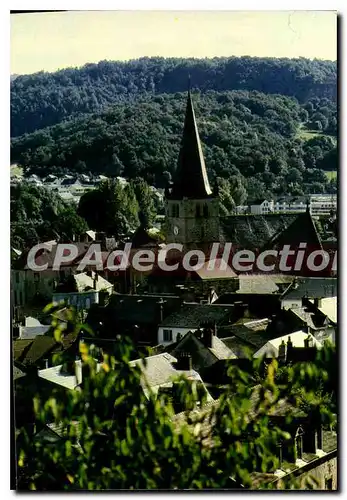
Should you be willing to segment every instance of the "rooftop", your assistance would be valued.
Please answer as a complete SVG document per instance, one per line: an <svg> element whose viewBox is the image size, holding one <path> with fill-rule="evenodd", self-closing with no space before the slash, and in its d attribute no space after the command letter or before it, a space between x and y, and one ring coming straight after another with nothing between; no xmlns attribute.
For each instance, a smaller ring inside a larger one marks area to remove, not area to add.
<svg viewBox="0 0 347 500"><path fill-rule="evenodd" d="M207 304L184 303L178 311L174 312L164 319L159 326L166 327L199 328L206 322L210 322L220 324L223 320L226 321L233 314L234 310L233 306L223 305Z"/></svg>
<svg viewBox="0 0 347 500"><path fill-rule="evenodd" d="M305 297L309 299L319 298L336 297L337 295L337 278L318 278L298 278L289 290L288 290L283 294L282 299L286 300L299 300Z"/></svg>

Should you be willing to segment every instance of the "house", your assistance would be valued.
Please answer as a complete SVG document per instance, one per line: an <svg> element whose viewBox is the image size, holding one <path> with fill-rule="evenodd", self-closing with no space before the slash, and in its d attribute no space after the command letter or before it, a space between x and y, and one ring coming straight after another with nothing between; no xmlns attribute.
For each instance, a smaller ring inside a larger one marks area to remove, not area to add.
<svg viewBox="0 0 347 500"><path fill-rule="evenodd" d="M292 284L283 294L281 298L281 307L285 309L291 309L299 307L302 307L304 299L314 300L318 305L323 298L337 298L337 278L325 278L311 277L309 278L297 278Z"/></svg>
<svg viewBox="0 0 347 500"><path fill-rule="evenodd" d="M281 213L290 212L306 212L307 203L309 203L309 198L302 196L283 196L278 198L273 201L273 208L274 212L283 212Z"/></svg>
<svg viewBox="0 0 347 500"><path fill-rule="evenodd" d="M39 335L32 339L17 339L12 342L13 358L17 365L21 365L23 369L34 369L47 367L54 363L54 355L59 354L71 355L78 354L78 342L79 336L75 331L64 335L61 342L57 342L54 337L47 335Z"/></svg>
<svg viewBox="0 0 347 500"><path fill-rule="evenodd" d="M337 325L337 298L335 295L334 297L330 297L319 299L315 303L314 299L309 301L324 315L335 325Z"/></svg>
<svg viewBox="0 0 347 500"><path fill-rule="evenodd" d="M52 384L71 390L75 390L83 383L82 362L80 359L76 359L71 365L71 367L69 363L69 366L62 364L39 370L38 373L38 377ZM97 373L101 368L101 363L97 363Z"/></svg>
<svg viewBox="0 0 347 500"><path fill-rule="evenodd" d="M260 466L255 465L255 470L251 474L251 484L250 489L265 489L269 483L273 483L274 489L284 489L289 488L288 480L297 478L301 484L303 489L307 488L304 481L310 476L314 476L317 480L316 489L329 490L337 489L337 435L335 431L328 430L315 421L313 417L295 406L283 397L267 412L270 426L275 425L287 432L287 439L280 442L276 450L278 461L278 467L270 466L265 470L261 470ZM215 413L219 406L219 400L215 400L203 408L198 408L190 412L185 411L177 414L173 417L173 423L179 433L183 425L205 448L215 448L214 427L216 423ZM255 419L259 408L259 400L262 396L262 388L260 384L252 388L250 396L250 406L248 410L249 419ZM231 481L230 487L234 489L244 489L243 484L236 484ZM249 435L239 437L244 442L250 439Z"/></svg>
<svg viewBox="0 0 347 500"><path fill-rule="evenodd" d="M136 345L158 345L157 339L158 325L169 315L180 308L182 303L182 299L176 295L132 294L134 295L119 294L115 293L110 298L109 303L105 306L92 307L89 311L87 321L97 336L101 338L115 339L117 335L129 335Z"/></svg>
<svg viewBox="0 0 347 500"><path fill-rule="evenodd" d="M175 293L178 287L183 288L190 288L193 292L194 300L207 300L206 297L212 288L217 295L224 293L237 291L239 284L239 277L223 259L219 257L218 258L206 260L200 269L189 271L184 268L182 257L170 260L166 259L169 265L179 264L175 271L165 271L156 265L149 275L147 281L148 290L152 293Z"/></svg>
<svg viewBox="0 0 347 500"><path fill-rule="evenodd" d="M270 340L258 350L254 353L253 357L256 358L260 357L273 358L283 358L285 361L291 354L288 350L295 348L305 348L314 347L317 349L322 349L322 344L318 341L311 335L306 332L302 331L298 331L284 336L275 338Z"/></svg>
<svg viewBox="0 0 347 500"><path fill-rule="evenodd" d="M62 283L57 286L52 299L54 303L64 302L77 308L78 309L89 309L92 304L97 304L100 302L102 293L109 297L113 292L113 285L96 273L90 272L85 273L81 273L70 276Z"/></svg>
<svg viewBox="0 0 347 500"><path fill-rule="evenodd" d="M189 358L192 368L200 373L201 371L217 362L217 361L235 358L235 354L228 348L224 342L215 335L212 329L205 328L204 330L196 330L194 333L190 331L181 338L178 337L177 341L171 344L164 346L157 346L156 350L162 349L184 362L185 359Z"/></svg>
<svg viewBox="0 0 347 500"><path fill-rule="evenodd" d="M11 292L13 299L13 304L14 310L24 310L28 306L32 306L34 302L44 306L49 302L58 282L76 271L79 259L83 257L89 248L89 244L83 243L75 243L78 253L77 257L68 261L62 263L59 270L54 270L53 267L58 246L56 241L46 242L51 244L51 251L44 249L38 251L36 255L35 262L37 266L42 266L46 265L46 269L39 271L32 270L28 265L28 251L23 252L21 256L11 265Z"/></svg>
<svg viewBox="0 0 347 500"><path fill-rule="evenodd" d="M252 214L257 214L257 215L270 213L274 211L274 205L272 199L271 201L264 199L258 199L253 201L249 202L249 207L251 215Z"/></svg>
<svg viewBox="0 0 347 500"><path fill-rule="evenodd" d="M284 292L289 286L292 282L294 278L293 276L284 275L278 274L263 274L241 274L239 277L239 288L235 293L244 294L279 294Z"/></svg>
<svg viewBox="0 0 347 500"><path fill-rule="evenodd" d="M158 333L158 344L166 345L177 341L179 335L182 337L190 331L195 331L202 328L208 324L212 326L217 334L219 327L229 323L234 319L236 314L239 314L236 307L228 305L203 304L189 303L184 303L180 309L168 316L159 324Z"/></svg>
<svg viewBox="0 0 347 500"><path fill-rule="evenodd" d="M19 326L19 339L33 339L39 335L44 335L50 329L50 325L43 325L40 321L35 318L29 317L25 317L25 326Z"/></svg>
<svg viewBox="0 0 347 500"><path fill-rule="evenodd" d="M336 323L330 320L327 315L323 313L320 309L309 300L303 300L303 307L296 307L292 309L284 310L287 314L288 323L295 324L300 328L312 334L318 342L324 343L328 341L333 344L335 344L336 338ZM294 317L297 321L291 321Z"/></svg>
<svg viewBox="0 0 347 500"><path fill-rule="evenodd" d="M139 366L142 371L141 385L146 396L149 397L149 390L156 395L163 391L167 393L169 388L174 393L175 383L180 376L184 376L190 381L201 387L207 396L207 402L211 402L212 398L208 392L199 374L188 365L187 366L183 366L178 363L178 359L167 353L160 354L136 360L130 362L131 367Z"/></svg>
<svg viewBox="0 0 347 500"><path fill-rule="evenodd" d="M259 288L256 293L240 293L240 290L236 293L226 293L220 296L215 300L214 304L218 305L226 304L230 305L232 304L237 307L242 307L243 311L242 316L242 322L249 321L253 319L255 320L265 318L265 317L270 318L281 310L281 303L280 301L281 295L277 293L259 293Z"/></svg>

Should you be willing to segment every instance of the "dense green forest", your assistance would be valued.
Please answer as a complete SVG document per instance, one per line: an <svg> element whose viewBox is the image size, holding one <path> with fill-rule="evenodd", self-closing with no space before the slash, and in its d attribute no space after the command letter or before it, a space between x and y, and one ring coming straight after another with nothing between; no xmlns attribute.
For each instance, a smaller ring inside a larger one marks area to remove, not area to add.
<svg viewBox="0 0 347 500"><path fill-rule="evenodd" d="M338 168L337 139L336 62L301 59L233 58L177 59L147 58L126 62L102 62L74 69L16 77L11 83L11 109L12 123L11 162L22 166L26 175L34 173L44 177L50 173L61 175L69 173L104 174L111 177L123 176L131 180L141 176L147 183L160 188L165 186L175 170L182 133L188 78L191 74L193 99L208 170L212 183L216 177L227 180L242 193L247 193L249 200L257 196L299 195L316 192L335 193L337 189L335 176L328 177L325 172L336 172ZM225 198L232 197L234 193L227 193L223 184ZM235 195L239 202L245 201L245 196Z"/></svg>
<svg viewBox="0 0 347 500"><path fill-rule="evenodd" d="M209 92L193 95L201 138L204 145L205 157L211 180L216 176L229 179L235 176L244 185L250 197L261 192L271 195L284 194L302 194L308 192L335 192L336 181L329 182L323 170L337 170L336 131L336 107L326 98L313 98L302 106L294 99L284 96L245 91ZM182 132L186 99L186 93L177 94L141 97L136 102L117 104L108 110L78 118L14 139L11 146L12 162L21 164L26 172L41 175L71 173L102 173L109 176L142 177L150 184L164 188L169 174L173 174L176 165ZM311 129L318 123L321 129L305 137L305 126Z"/></svg>
<svg viewBox="0 0 347 500"><path fill-rule="evenodd" d="M88 64L79 69L71 68L51 73L42 72L31 75L17 76L11 83L11 136L17 136L50 126L83 113L92 113L118 102L127 102L145 94L153 95L167 93L184 92L187 88L188 78L190 74L193 87L203 92L210 90L220 91L233 90L255 90L260 92L293 96L303 103L312 97L327 97L336 101L336 62L304 59L237 57L205 59L157 58L146 58L124 62L101 61L97 64Z"/></svg>

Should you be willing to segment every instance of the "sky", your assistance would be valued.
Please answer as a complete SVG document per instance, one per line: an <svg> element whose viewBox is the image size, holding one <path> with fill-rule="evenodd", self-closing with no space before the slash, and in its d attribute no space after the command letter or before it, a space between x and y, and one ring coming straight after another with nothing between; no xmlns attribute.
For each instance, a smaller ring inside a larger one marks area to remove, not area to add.
<svg viewBox="0 0 347 500"><path fill-rule="evenodd" d="M180 57L249 56L268 57L300 57L336 60L337 42L336 11L209 11L74 11L69 12L17 14L11 16L11 74L28 74L43 70L51 72L68 67L77 67L102 60L126 60L147 56Z"/></svg>

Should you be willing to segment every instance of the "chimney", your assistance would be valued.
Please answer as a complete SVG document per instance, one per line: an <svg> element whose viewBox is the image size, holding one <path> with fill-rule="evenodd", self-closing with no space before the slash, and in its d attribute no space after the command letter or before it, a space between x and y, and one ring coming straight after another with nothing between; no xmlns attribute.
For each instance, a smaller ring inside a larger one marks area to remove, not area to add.
<svg viewBox="0 0 347 500"><path fill-rule="evenodd" d="M280 361L284 362L286 359L286 345L284 341L283 339L278 349L278 357L279 361Z"/></svg>
<svg viewBox="0 0 347 500"><path fill-rule="evenodd" d="M188 353L182 352L177 356L177 362L175 366L176 369L179 370L191 371L193 369L192 364L192 358Z"/></svg>
<svg viewBox="0 0 347 500"><path fill-rule="evenodd" d="M312 337L309 335L308 334L307 338L304 339L304 347L307 348L313 347Z"/></svg>
<svg viewBox="0 0 347 500"><path fill-rule="evenodd" d="M95 272L93 282L93 287L95 291L97 288L98 276L97 272Z"/></svg>
<svg viewBox="0 0 347 500"><path fill-rule="evenodd" d="M322 305L322 299L320 298L315 298L314 301L314 305L316 308L320 308Z"/></svg>
<svg viewBox="0 0 347 500"><path fill-rule="evenodd" d="M235 316L235 317L239 318L243 318L245 314L245 311L247 307L248 306L241 301L235 301L233 305L234 306Z"/></svg>
<svg viewBox="0 0 347 500"><path fill-rule="evenodd" d="M76 385L80 385L82 382L82 362L80 359L76 359L75 362L75 369Z"/></svg>
<svg viewBox="0 0 347 500"><path fill-rule="evenodd" d="M288 338L287 345L287 361L290 357L291 352L292 353L293 348L293 344L291 340L291 339L290 335Z"/></svg>
<svg viewBox="0 0 347 500"><path fill-rule="evenodd" d="M159 305L160 317L160 322L163 322L164 316L164 308L163 310L164 303L167 302L162 299L162 298L156 303Z"/></svg>
<svg viewBox="0 0 347 500"><path fill-rule="evenodd" d="M203 331L202 338L201 340L205 347L210 348L212 348L212 343L214 331L213 330L211 327L205 327Z"/></svg>
<svg viewBox="0 0 347 500"><path fill-rule="evenodd" d="M307 324L306 324L302 327L302 331L306 332L309 336L311 332L311 329L309 325Z"/></svg>

